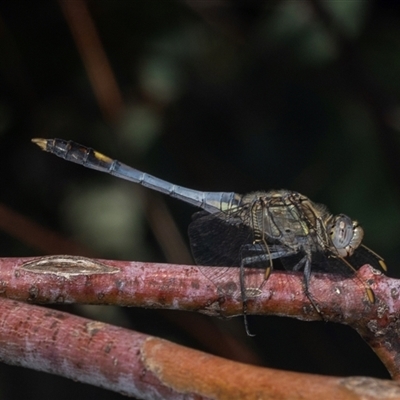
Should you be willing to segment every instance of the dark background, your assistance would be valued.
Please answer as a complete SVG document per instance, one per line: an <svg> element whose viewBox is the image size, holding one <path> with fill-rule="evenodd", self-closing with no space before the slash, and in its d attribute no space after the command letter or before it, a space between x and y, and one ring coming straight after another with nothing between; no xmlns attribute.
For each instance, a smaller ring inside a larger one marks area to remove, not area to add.
<svg viewBox="0 0 400 400"><path fill-rule="evenodd" d="M173 199L154 196L132 184L72 164L40 151L29 140L34 137L73 139L138 168L175 183L200 190L244 192L284 188L299 191L315 201L326 204L333 213L344 213L360 221L365 231L365 243L386 259L390 276L399 276L400 174L400 3L389 1L227 1L109 0L56 2L58 1L1 1L0 7L0 179L3 189L0 194L0 250L3 257L13 257L63 253L89 254L108 258L166 262L189 262L179 236L174 234L164 207L171 213L187 246L187 227L194 209ZM118 324L221 355L276 368L342 376L363 375L388 378L388 374L376 356L351 328L322 322L308 323L277 317L250 317L250 324L257 337L245 338L242 319L223 321L184 313L150 310L81 307L69 311ZM86 398L109 399L121 396L60 378L15 367L1 366L0 395L3 399L36 398ZM70 247L54 246L46 239L37 244L33 222L67 239ZM15 211L27 218L16 223L6 221ZM79 18L77 23L82 29L73 33L72 13ZM237 346L227 347L227 337L235 339ZM97 73L102 77L98 83L88 78ZM85 59L89 49L95 53Z"/></svg>

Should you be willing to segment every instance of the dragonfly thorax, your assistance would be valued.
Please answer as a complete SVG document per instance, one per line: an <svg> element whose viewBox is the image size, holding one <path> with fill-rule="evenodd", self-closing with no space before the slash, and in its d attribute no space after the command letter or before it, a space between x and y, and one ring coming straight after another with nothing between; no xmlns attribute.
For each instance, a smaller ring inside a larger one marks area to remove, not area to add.
<svg viewBox="0 0 400 400"><path fill-rule="evenodd" d="M331 215L325 206L315 203L299 193L286 190L274 190L267 192L256 192L243 197L244 203L250 204L249 212L251 216L249 222L257 243L263 241L267 244L279 243L282 249L286 248L288 252L303 251L307 253L322 251L330 251L340 257L347 257L352 256L355 250L360 246L363 239L363 229L357 223L344 214Z"/></svg>
<svg viewBox="0 0 400 400"><path fill-rule="evenodd" d="M250 204L250 213L251 217L249 223L257 242L261 240L269 244L274 244L278 243L281 247L282 251L293 253L300 251L305 251L309 253L325 249L328 242L327 235L322 222L327 216L326 208L310 201L308 198L296 192L285 190L274 190L267 192L257 192L243 197L244 203Z"/></svg>

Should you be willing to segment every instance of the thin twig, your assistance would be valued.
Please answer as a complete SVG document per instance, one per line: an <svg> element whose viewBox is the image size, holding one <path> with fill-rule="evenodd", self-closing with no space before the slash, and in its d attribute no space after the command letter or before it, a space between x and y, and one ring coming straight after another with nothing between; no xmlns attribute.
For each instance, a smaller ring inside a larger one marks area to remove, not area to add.
<svg viewBox="0 0 400 400"><path fill-rule="evenodd" d="M64 237L55 231L42 226L26 216L17 212L4 204L0 204L0 229L4 232L19 240L29 246L43 253L50 254L59 253L78 254L88 256L94 256L94 252L82 245Z"/></svg>
<svg viewBox="0 0 400 400"><path fill-rule="evenodd" d="M110 64L102 45L93 20L87 8L86 2L83 0L74 1L58 0L81 56L93 88L97 101L106 121L115 121L118 117L123 109L123 100Z"/></svg>
<svg viewBox="0 0 400 400"><path fill-rule="evenodd" d="M226 360L146 335L64 313L6 299L0 299L0 359L4 362L52 373L142 399L234 399L312 399L333 398L338 400L371 399L391 399L400 396L400 385L394 382L368 378L335 378L281 371L247 365Z"/></svg>

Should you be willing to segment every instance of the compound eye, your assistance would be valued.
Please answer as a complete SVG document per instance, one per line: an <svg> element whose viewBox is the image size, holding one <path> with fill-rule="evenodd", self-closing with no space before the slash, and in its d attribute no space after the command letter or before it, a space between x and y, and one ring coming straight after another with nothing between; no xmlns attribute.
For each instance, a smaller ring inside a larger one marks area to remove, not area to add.
<svg viewBox="0 0 400 400"><path fill-rule="evenodd" d="M347 247L351 244L353 239L354 233L353 221L346 215L341 214L334 217L329 232L333 245L335 246L341 256L345 256L349 255Z"/></svg>

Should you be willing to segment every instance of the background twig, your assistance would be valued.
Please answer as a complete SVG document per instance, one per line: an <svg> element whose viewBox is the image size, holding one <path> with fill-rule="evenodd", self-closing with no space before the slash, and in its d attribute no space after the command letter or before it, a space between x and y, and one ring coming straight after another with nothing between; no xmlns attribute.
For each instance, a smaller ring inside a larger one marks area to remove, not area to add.
<svg viewBox="0 0 400 400"><path fill-rule="evenodd" d="M278 371L241 364L215 357L159 339L120 328L55 311L0 298L0 357L2 361L64 376L76 380L112 390L127 395L145 399L229 399L233 398L250 399L263 398L319 399L326 397L340 400L393 398L394 393L400 396L400 385L392 382L363 378L333 378Z"/></svg>

